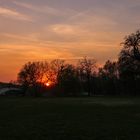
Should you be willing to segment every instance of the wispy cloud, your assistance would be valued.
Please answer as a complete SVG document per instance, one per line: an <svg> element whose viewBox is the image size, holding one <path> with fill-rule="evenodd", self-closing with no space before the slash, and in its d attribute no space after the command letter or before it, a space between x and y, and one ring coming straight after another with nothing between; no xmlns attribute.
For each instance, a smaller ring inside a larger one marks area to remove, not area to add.
<svg viewBox="0 0 140 140"><path fill-rule="evenodd" d="M0 7L0 16L2 16L15 19L20 20L28 21L32 21L31 17L30 17L19 12L18 11L6 8Z"/></svg>
<svg viewBox="0 0 140 140"><path fill-rule="evenodd" d="M17 1L12 2L18 6L23 7L27 9L29 9L36 12L41 13L45 13L53 15L59 15L61 12L61 14L63 13L58 10L50 6L46 5L44 5L40 6L42 7L31 4Z"/></svg>
<svg viewBox="0 0 140 140"><path fill-rule="evenodd" d="M62 35L73 35L77 32L77 28L71 25L65 24L54 24L56 25L51 25L50 28L54 33Z"/></svg>
<svg viewBox="0 0 140 140"><path fill-rule="evenodd" d="M15 75L19 71L14 72L16 68L20 68L26 61L31 61L50 58L75 58L84 56L95 57L99 62L103 62L108 59L114 60L117 56L120 50L120 42L122 42L123 37L139 28L140 8L140 0L83 0L16 0L0 0L0 63L0 67L4 68L3 73L0 70L0 79L4 73L7 69L6 78L10 70L13 69L13 74L10 75ZM12 60L12 63L7 63Z"/></svg>

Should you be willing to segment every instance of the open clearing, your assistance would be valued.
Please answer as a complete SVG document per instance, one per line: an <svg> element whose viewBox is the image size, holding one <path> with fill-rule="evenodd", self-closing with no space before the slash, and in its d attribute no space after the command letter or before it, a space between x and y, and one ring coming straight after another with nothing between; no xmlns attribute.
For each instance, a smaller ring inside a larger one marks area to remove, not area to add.
<svg viewBox="0 0 140 140"><path fill-rule="evenodd" d="M80 98L32 98L0 97L0 140L140 140L140 98L133 98L129 97L125 98L121 97L102 97Z"/></svg>

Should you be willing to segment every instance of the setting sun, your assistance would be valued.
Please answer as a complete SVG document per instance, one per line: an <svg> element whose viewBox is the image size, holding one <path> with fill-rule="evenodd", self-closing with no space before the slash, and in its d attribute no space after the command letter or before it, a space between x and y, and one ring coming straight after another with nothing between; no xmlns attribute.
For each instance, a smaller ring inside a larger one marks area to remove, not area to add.
<svg viewBox="0 0 140 140"><path fill-rule="evenodd" d="M140 48L140 0L0 0L0 140L5 140L10 139L15 140L19 139L23 140L34 139L47 139L54 140L58 139L65 140L78 139L93 140L97 139L112 140L140 140Z"/></svg>
<svg viewBox="0 0 140 140"><path fill-rule="evenodd" d="M48 83L45 84L48 88L50 85L49 81Z"/></svg>

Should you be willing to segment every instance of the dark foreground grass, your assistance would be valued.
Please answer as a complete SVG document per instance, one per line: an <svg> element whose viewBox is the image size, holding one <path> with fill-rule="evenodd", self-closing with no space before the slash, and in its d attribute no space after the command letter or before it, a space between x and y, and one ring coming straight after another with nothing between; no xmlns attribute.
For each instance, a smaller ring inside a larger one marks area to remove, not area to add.
<svg viewBox="0 0 140 140"><path fill-rule="evenodd" d="M0 98L0 140L140 140L140 98L119 98L95 97L90 98L53 98L49 99L45 98Z"/></svg>

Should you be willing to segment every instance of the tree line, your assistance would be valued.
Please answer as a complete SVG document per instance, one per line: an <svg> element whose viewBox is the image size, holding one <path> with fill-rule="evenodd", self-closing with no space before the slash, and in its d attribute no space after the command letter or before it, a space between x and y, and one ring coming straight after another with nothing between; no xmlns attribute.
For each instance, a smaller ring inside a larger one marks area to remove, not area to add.
<svg viewBox="0 0 140 140"><path fill-rule="evenodd" d="M49 62L47 61L29 62L24 65L18 74L17 82L21 85L25 95L38 96L46 95L47 96L79 96L86 95L90 96L97 95L139 95L140 87L139 82L140 84L140 30L136 31L136 32L129 35L125 37L123 43L121 43L123 47L119 54L117 61L113 61L107 60L104 65L100 68L97 67L97 62L93 59L89 59L87 56L82 59L77 61L77 64L70 64L63 60L59 59L53 60Z"/></svg>

